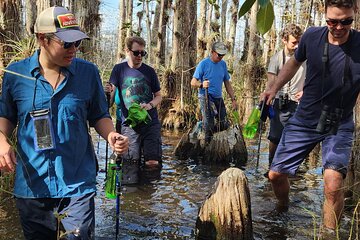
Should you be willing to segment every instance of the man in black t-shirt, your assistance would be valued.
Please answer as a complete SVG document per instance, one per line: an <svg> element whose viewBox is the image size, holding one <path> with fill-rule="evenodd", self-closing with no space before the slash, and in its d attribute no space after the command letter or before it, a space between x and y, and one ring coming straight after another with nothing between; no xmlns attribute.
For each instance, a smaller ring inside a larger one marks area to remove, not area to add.
<svg viewBox="0 0 360 240"><path fill-rule="evenodd" d="M324 172L324 190L325 200L323 206L323 224L325 228L333 232L338 226L344 206L344 192L343 183L346 175L350 157L354 131L353 110L360 88L360 33L350 28L355 16L356 5L353 0L325 0L325 10L327 27L311 27L303 35L294 56L284 66L278 76L278 80L261 95L262 100L266 98L269 105L276 92L290 80L304 61L307 60L307 67L305 83L303 90L303 95L294 116L290 119L285 127L272 164L270 168L269 177L278 201L278 206L285 210L288 206L290 186L287 175L294 175L304 158L318 143L322 141L322 161Z"/></svg>
<svg viewBox="0 0 360 240"><path fill-rule="evenodd" d="M160 83L154 69L148 65L142 62L142 58L146 56L145 45L145 41L140 37L134 36L126 39L126 52L128 61L115 65L111 73L110 82L112 86L111 93L111 99L114 99L115 87L119 90L120 105L122 116L122 121L121 133L129 137L130 146L129 147L129 152L123 155L124 159L124 164L137 165L142 152L143 153L146 169L160 169L162 157L161 140L161 125L158 117L158 113L156 108L160 103L162 99L160 91ZM131 128L125 120L128 116L128 110L133 103L138 103L143 109L147 110L152 121L144 123ZM134 173L129 173L127 177L125 172L123 183L136 183L138 180L135 171L131 170ZM127 171L125 166L123 171Z"/></svg>

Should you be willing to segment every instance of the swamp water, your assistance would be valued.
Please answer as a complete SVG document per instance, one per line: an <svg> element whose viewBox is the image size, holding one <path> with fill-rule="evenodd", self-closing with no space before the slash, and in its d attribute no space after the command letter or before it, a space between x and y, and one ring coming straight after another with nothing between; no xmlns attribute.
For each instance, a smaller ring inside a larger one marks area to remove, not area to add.
<svg viewBox="0 0 360 240"><path fill-rule="evenodd" d="M121 199L120 220L120 234L118 239L195 239L194 230L198 211L217 178L226 167L202 165L192 160L178 160L173 155L173 151L182 134L163 130L163 167L160 177L155 180L132 187L125 186ZM288 213L278 214L274 209L276 205L269 181L263 175L267 168L268 163L267 156L267 140L263 138L261 148L261 153L258 171L255 170L256 160L257 142L247 143L249 155L249 160L244 170L248 180L250 190L254 237L257 240L263 239L278 240L292 239L297 240L314 239L314 232L317 232L321 222L321 207L323 200L323 186L321 169L318 165L310 166L308 162L301 166L301 172L297 178L291 179L290 207ZM98 180L98 193L96 199L96 239L115 239L115 200L105 198L104 187L104 181L105 173L99 173ZM23 239L22 232L13 200L8 193L1 193L0 204L0 240L10 240ZM352 214L347 212L342 220L342 228L340 232L341 239L348 239L348 231L351 220ZM98 154L100 169L104 169L105 155L105 141L101 140L99 144L99 150ZM98 137L94 135L95 148L97 149Z"/></svg>

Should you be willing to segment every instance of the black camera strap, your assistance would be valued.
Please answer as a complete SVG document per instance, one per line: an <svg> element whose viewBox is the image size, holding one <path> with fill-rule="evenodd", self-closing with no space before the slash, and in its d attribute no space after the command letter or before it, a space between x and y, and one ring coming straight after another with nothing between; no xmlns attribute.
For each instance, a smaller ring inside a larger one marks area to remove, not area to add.
<svg viewBox="0 0 360 240"><path fill-rule="evenodd" d="M343 106L343 97L345 93L345 87L348 82L350 82L350 67L349 46L350 44L352 33L351 29L350 31L348 40L344 45L345 49L344 54L345 52L345 60L343 76L342 81L342 88L339 92L340 97L339 106L341 109ZM327 33L325 37L325 41L323 49L322 61L323 65L322 78L322 94L321 103L323 106L324 93L325 81L327 77L326 73L328 69L329 55L329 47L328 34L328 30Z"/></svg>

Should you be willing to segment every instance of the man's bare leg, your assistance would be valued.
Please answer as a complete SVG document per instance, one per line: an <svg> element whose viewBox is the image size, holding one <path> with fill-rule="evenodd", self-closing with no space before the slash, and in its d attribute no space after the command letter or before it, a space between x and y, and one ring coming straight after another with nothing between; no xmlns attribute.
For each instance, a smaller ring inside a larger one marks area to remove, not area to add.
<svg viewBox="0 0 360 240"><path fill-rule="evenodd" d="M281 207L288 207L289 201L289 195L290 185L287 174L280 173L270 170L269 173L269 179L271 182L273 189L274 193L278 200L278 206Z"/></svg>
<svg viewBox="0 0 360 240"><path fill-rule="evenodd" d="M344 202L343 176L343 175L335 170L329 169L325 169L324 174L324 190L325 200L323 206L324 227L331 229L336 229L339 225L339 221L343 212Z"/></svg>

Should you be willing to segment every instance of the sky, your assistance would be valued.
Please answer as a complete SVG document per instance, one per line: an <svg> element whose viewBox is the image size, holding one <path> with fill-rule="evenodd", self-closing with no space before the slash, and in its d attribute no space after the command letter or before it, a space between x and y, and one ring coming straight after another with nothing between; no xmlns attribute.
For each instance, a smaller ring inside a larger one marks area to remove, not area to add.
<svg viewBox="0 0 360 240"><path fill-rule="evenodd" d="M118 20L119 12L119 0L101 0L100 8L100 12L102 15L102 22L101 31L105 32L112 31L110 32L117 31Z"/></svg>

